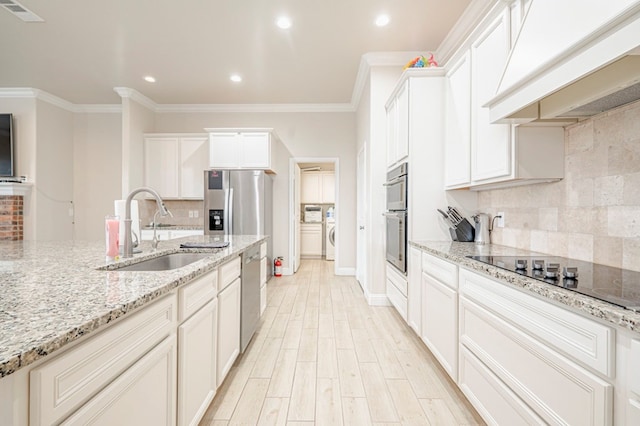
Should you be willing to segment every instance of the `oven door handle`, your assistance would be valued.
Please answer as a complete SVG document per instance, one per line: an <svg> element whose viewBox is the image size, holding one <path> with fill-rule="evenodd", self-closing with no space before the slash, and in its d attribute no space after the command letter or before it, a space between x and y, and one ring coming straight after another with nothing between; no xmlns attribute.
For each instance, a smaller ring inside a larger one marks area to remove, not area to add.
<svg viewBox="0 0 640 426"><path fill-rule="evenodd" d="M405 215L407 213L403 212L386 212L381 214L386 217L399 218Z"/></svg>
<svg viewBox="0 0 640 426"><path fill-rule="evenodd" d="M390 181L383 183L383 186L391 186L406 180L406 176L402 176L395 178Z"/></svg>

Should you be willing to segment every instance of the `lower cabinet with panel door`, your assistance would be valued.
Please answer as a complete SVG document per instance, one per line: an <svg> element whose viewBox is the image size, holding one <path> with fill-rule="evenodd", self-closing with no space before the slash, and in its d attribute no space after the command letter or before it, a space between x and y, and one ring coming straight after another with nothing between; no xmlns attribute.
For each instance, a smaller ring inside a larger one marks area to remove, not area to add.
<svg viewBox="0 0 640 426"><path fill-rule="evenodd" d="M241 259L238 257L219 268L218 316L217 339L217 387L221 385L240 352L240 332L241 310Z"/></svg>

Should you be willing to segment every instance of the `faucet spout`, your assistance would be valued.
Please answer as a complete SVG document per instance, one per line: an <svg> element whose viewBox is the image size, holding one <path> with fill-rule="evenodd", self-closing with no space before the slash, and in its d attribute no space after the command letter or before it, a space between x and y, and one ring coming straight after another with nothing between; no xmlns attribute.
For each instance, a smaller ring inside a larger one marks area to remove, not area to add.
<svg viewBox="0 0 640 426"><path fill-rule="evenodd" d="M131 202L136 194L143 192L147 192L154 196L161 215L166 216L171 214L167 209L162 199L157 191L149 187L142 187L132 190L126 199L125 208L125 216L124 225L125 229L124 233L123 258L128 258L133 256L133 248L131 232Z"/></svg>

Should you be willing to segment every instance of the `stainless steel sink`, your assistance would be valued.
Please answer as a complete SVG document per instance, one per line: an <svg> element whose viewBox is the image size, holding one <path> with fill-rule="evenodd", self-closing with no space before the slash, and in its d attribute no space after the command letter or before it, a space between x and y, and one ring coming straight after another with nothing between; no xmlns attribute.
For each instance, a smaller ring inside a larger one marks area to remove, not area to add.
<svg viewBox="0 0 640 426"><path fill-rule="evenodd" d="M211 256L211 253L173 253L164 255L119 268L115 269L119 271L163 271L176 269L182 267Z"/></svg>

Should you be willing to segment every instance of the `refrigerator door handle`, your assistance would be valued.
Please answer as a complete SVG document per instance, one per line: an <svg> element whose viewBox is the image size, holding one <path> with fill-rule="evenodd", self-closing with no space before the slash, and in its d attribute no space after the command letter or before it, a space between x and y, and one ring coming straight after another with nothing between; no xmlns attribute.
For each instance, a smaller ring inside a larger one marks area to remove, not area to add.
<svg viewBox="0 0 640 426"><path fill-rule="evenodd" d="M229 188L231 189L228 189L228 195L227 199L228 205L226 211L228 212L227 216L227 223L228 225L226 235L233 235L233 203L234 205L233 198L233 188Z"/></svg>

